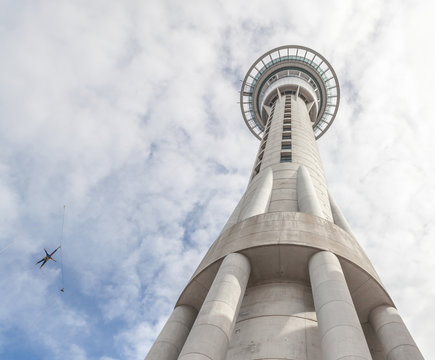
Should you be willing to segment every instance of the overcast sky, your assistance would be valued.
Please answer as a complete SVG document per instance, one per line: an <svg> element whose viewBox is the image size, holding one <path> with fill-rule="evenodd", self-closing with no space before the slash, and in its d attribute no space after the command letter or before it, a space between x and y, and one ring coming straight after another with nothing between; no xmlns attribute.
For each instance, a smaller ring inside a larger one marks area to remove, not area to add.
<svg viewBox="0 0 435 360"><path fill-rule="evenodd" d="M342 89L339 113L329 131L318 141L329 187L379 274L426 359L435 358L433 335L435 292L435 168L434 69L435 1L191 1L102 1L28 1L0 0L0 358L4 360L31 359L67 359L82 360L143 359L181 292L210 244L214 241L244 191L259 143L245 126L237 102L240 83L251 64L263 53L280 45L295 44L311 47L327 58L336 71ZM60 244L64 203L66 208L62 253L40 270L35 264L44 254L42 249L53 250ZM63 262L65 293L59 291L62 286L61 258Z"/></svg>

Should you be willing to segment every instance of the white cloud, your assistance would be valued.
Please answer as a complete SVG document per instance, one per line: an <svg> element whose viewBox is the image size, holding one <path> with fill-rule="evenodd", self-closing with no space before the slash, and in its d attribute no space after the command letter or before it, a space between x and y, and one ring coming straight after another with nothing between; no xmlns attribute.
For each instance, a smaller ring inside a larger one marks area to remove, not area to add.
<svg viewBox="0 0 435 360"><path fill-rule="evenodd" d="M246 186L258 143L243 124L238 103L239 81L256 57L275 46L294 43L309 46L322 53L337 71L342 88L340 110L335 123L319 143L330 188L369 255L426 358L435 354L428 331L433 320L434 280L433 214L435 171L431 155L434 151L431 103L433 76L429 66L435 50L431 44L433 5L428 2L331 1L277 2L266 10L263 2L131 1L120 3L102 1L89 3L4 3L1 18L2 59L0 93L0 249L15 241L0 257L1 287L6 292L0 298L0 357L12 359L15 343L12 336L26 342L29 354L44 353L47 359L58 358L59 349L67 349L74 359L143 358L201 257L218 234ZM53 249L59 244L63 204L67 205L62 259L65 271L65 294L59 293L60 269L53 263L40 270L34 265L44 248ZM43 322L45 335L32 336Z"/></svg>

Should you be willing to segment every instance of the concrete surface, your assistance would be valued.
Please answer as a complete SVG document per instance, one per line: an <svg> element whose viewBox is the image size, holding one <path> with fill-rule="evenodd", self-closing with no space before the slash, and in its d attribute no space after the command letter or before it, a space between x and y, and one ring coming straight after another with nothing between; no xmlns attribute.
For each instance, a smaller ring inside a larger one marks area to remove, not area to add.
<svg viewBox="0 0 435 360"><path fill-rule="evenodd" d="M183 346L197 315L197 311L191 306L182 305L175 308L169 318L153 345L145 359L146 360L176 360Z"/></svg>
<svg viewBox="0 0 435 360"><path fill-rule="evenodd" d="M200 310L193 326L181 352L179 358L180 360L193 359L210 359L215 360L224 359L226 354L237 316L244 294L248 280L250 271L250 264L248 259L243 255L234 253L227 256L222 263L211 286L207 296Z"/></svg>
<svg viewBox="0 0 435 360"><path fill-rule="evenodd" d="M292 282L275 282L258 285L248 288L245 294L233 334L226 359L230 360L261 359L320 359L320 346L318 334L316 317L310 287L303 284Z"/></svg>
<svg viewBox="0 0 435 360"><path fill-rule="evenodd" d="M383 349L386 360L422 360L423 357L398 312L394 307L383 305L372 310L369 317L370 322Z"/></svg>
<svg viewBox="0 0 435 360"><path fill-rule="evenodd" d="M306 168L302 165L298 168L297 179L297 191L298 207L299 211L305 213L320 217L323 217L323 213L320 206L315 189L312 183L311 178Z"/></svg>
<svg viewBox="0 0 435 360"><path fill-rule="evenodd" d="M292 84L289 68L287 80L271 79L272 89L261 94L261 87L255 86L251 97L265 96L264 122L268 118L246 191L219 236L210 248L180 296L173 316L187 316L177 323L171 316L146 359L174 359L186 337L184 345L178 358L184 360L249 360L279 359L283 360L420 359L418 351L369 259L355 238L343 214L329 193L313 129L319 118L315 112L329 111L326 102L313 103L313 93L329 94L317 69L313 70L308 59L300 64L300 71L311 71L319 87L309 91L297 81ZM261 78L284 72L273 64L262 73ZM187 337L187 332L195 311L199 312ZM282 154L291 154L291 162L282 162ZM291 145L291 149L283 149L283 145Z"/></svg>
<svg viewBox="0 0 435 360"><path fill-rule="evenodd" d="M329 194L329 200L334 223L341 228L354 237L354 235L352 231L350 226L347 221L341 210L330 193Z"/></svg>
<svg viewBox="0 0 435 360"><path fill-rule="evenodd" d="M309 270L314 302L319 326L319 334L323 360L335 360L349 358L371 360L370 352L348 288L338 259L333 253L326 251L317 252L310 260L309 265Z"/></svg>

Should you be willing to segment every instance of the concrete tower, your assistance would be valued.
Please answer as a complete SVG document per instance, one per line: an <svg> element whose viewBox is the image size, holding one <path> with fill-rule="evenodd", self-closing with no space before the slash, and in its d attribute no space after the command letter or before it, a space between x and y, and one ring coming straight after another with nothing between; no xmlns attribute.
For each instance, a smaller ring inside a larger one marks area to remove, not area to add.
<svg viewBox="0 0 435 360"><path fill-rule="evenodd" d="M368 258L358 243L340 210L328 190L316 142L331 125L338 110L340 92L337 77L329 62L314 50L300 46L283 46L267 52L252 65L243 81L240 98L243 117L250 130L261 142L247 189L222 231L205 256L182 293L171 315L147 356L146 360L245 360L250 359L309 360L368 359L406 360L423 358Z"/></svg>

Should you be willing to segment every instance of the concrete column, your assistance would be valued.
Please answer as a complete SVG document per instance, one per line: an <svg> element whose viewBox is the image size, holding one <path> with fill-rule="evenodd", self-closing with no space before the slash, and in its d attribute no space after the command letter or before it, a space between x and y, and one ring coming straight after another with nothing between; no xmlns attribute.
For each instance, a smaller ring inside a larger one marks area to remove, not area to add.
<svg viewBox="0 0 435 360"><path fill-rule="evenodd" d="M197 311L192 307L185 305L180 305L175 308L169 318L150 350L145 360L176 360L182 348L197 315Z"/></svg>
<svg viewBox="0 0 435 360"><path fill-rule="evenodd" d="M382 305L372 310L369 316L369 320L376 334L385 354L386 360L423 360L423 357L410 334L398 312L395 308L387 305Z"/></svg>
<svg viewBox="0 0 435 360"><path fill-rule="evenodd" d="M272 189L273 185L273 173L271 168L267 168L261 178L252 196L249 201L245 206L242 213L240 221L242 221L250 217L258 215L266 212L268 207Z"/></svg>
<svg viewBox="0 0 435 360"><path fill-rule="evenodd" d="M230 339L250 274L250 264L248 259L243 255L237 253L233 253L226 256L219 269L187 339L178 359L183 360L224 360L229 344Z"/></svg>
<svg viewBox="0 0 435 360"><path fill-rule="evenodd" d="M338 259L333 253L326 251L321 251L312 256L309 262L309 271L314 303L317 317L321 346L323 360L352 359L364 359L371 360L371 356L364 335L362 328L357 315Z"/></svg>
<svg viewBox="0 0 435 360"><path fill-rule="evenodd" d="M245 192L241 199L228 220L223 229L221 233L228 229L232 226L239 222L239 220L240 214L243 209L243 207L247 194L246 192Z"/></svg>
<svg viewBox="0 0 435 360"><path fill-rule="evenodd" d="M324 218L324 217L317 195L309 173L307 169L302 165L298 168L297 179L297 193L298 205L299 211L320 217Z"/></svg>
<svg viewBox="0 0 435 360"><path fill-rule="evenodd" d="M351 228L343 214L330 193L328 193L329 197L330 205L333 218L335 224L347 232L351 235L354 236L352 232Z"/></svg>

